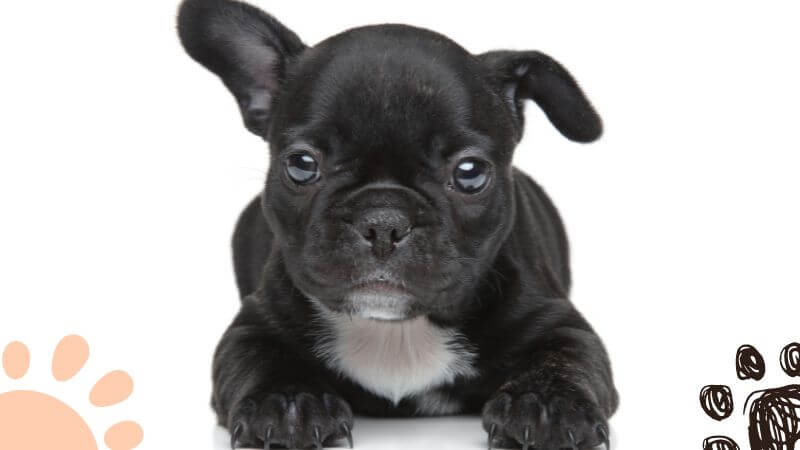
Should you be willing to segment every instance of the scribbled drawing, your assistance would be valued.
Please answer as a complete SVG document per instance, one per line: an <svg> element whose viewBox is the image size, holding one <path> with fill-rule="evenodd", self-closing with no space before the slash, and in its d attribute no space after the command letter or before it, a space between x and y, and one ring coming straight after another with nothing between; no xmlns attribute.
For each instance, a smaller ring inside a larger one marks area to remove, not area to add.
<svg viewBox="0 0 800 450"><path fill-rule="evenodd" d="M791 377L800 377L800 344L795 342L789 344L783 348L780 358L782 368L787 375Z"/></svg>
<svg viewBox="0 0 800 450"><path fill-rule="evenodd" d="M795 450L800 437L800 385L795 385L759 390L749 394L742 412L748 416L748 436L751 450ZM720 421L730 417L733 407L733 398L730 388L724 385L708 385L701 389L700 398L701 408L710 418ZM766 367L763 356L756 348L750 345L743 345L736 352L736 375L741 380L760 380L764 377ZM790 377L800 377L800 344L795 342L789 344L782 349L780 356L780 364L784 373ZM732 438L724 436L712 436L703 441L703 450L739 450L739 446Z"/></svg>
<svg viewBox="0 0 800 450"><path fill-rule="evenodd" d="M0 394L0 449L50 450L54 449L69 450L98 450L97 442L88 425L82 417L68 405L53 397L41 392L25 390L16 390ZM79 373L89 358L89 346L81 336L64 337L57 346L52 359L52 376L59 382L67 382ZM133 379L124 371L114 371L107 374L94 384L89 395L89 402L96 407L108 407L126 400L133 392ZM143 430L136 422L124 421L108 428L103 439L110 450L130 450L137 447L143 439ZM26 345L20 342L12 342L6 346L2 358L3 371L12 380L20 380L27 374L30 364L30 353Z"/></svg>
<svg viewBox="0 0 800 450"><path fill-rule="evenodd" d="M736 363L737 376L741 380L746 380L751 379L759 381L764 377L765 371L765 363L763 357L757 349L750 345L743 345L737 350Z"/></svg>
<svg viewBox="0 0 800 450"><path fill-rule="evenodd" d="M749 414L749 425L748 429L751 448L755 450L793 450L800 437L800 385L790 385L782 387L753 392L746 402L750 405ZM757 396L750 404L750 398Z"/></svg>
<svg viewBox="0 0 800 450"><path fill-rule="evenodd" d="M702 408L711 419L721 421L729 417L732 413L734 408L733 403L733 398L732 393L729 387L724 385L709 385L702 389L700 395L700 400Z"/></svg>
<svg viewBox="0 0 800 450"><path fill-rule="evenodd" d="M713 437L706 438L703 443L703 450L739 450L739 446L730 438L723 436L711 436Z"/></svg>

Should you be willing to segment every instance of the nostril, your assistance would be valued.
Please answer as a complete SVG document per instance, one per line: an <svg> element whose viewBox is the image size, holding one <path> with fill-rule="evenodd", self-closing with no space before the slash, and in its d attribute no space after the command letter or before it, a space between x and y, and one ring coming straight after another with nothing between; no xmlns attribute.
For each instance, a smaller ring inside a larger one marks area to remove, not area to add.
<svg viewBox="0 0 800 450"><path fill-rule="evenodd" d="M383 256L389 255L395 247L404 243L412 231L412 225L406 215L400 210L381 208L379 209L369 209L357 217L349 220L344 220L345 226L356 233L362 244Z"/></svg>

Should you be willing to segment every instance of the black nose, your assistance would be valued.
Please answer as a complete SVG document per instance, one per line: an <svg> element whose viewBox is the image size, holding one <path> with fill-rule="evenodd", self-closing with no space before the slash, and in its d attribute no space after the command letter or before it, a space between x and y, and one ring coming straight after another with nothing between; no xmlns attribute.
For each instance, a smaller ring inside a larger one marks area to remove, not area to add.
<svg viewBox="0 0 800 450"><path fill-rule="evenodd" d="M411 222L406 214L399 210L394 208L380 208L368 210L359 216L353 224L353 226L369 244L373 253L377 256L382 257L389 256L398 244L400 244L410 234L412 227Z"/></svg>

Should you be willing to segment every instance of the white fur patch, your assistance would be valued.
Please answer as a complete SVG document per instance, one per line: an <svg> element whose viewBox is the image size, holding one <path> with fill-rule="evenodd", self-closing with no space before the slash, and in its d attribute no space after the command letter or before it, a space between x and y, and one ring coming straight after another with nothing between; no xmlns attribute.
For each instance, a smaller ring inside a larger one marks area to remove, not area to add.
<svg viewBox="0 0 800 450"><path fill-rule="evenodd" d="M461 336L453 330L440 328L422 317L404 321L381 321L323 311L319 315L331 326L331 335L322 337L316 350L329 366L358 383L364 388L397 404L403 398L423 393L438 386L452 382L458 376L471 377L477 374L472 365L475 356ZM456 406L434 406L433 399L420 398L421 406L425 413L450 413Z"/></svg>

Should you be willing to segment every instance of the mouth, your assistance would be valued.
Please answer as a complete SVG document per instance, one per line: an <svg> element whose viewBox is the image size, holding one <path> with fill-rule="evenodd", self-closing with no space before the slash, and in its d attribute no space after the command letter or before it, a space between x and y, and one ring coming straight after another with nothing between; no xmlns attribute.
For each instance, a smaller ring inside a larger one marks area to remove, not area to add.
<svg viewBox="0 0 800 450"><path fill-rule="evenodd" d="M413 296L409 290L400 284L383 280L371 280L356 284L346 293L345 298L356 315L365 318L384 321L401 321L409 318L409 307Z"/></svg>

